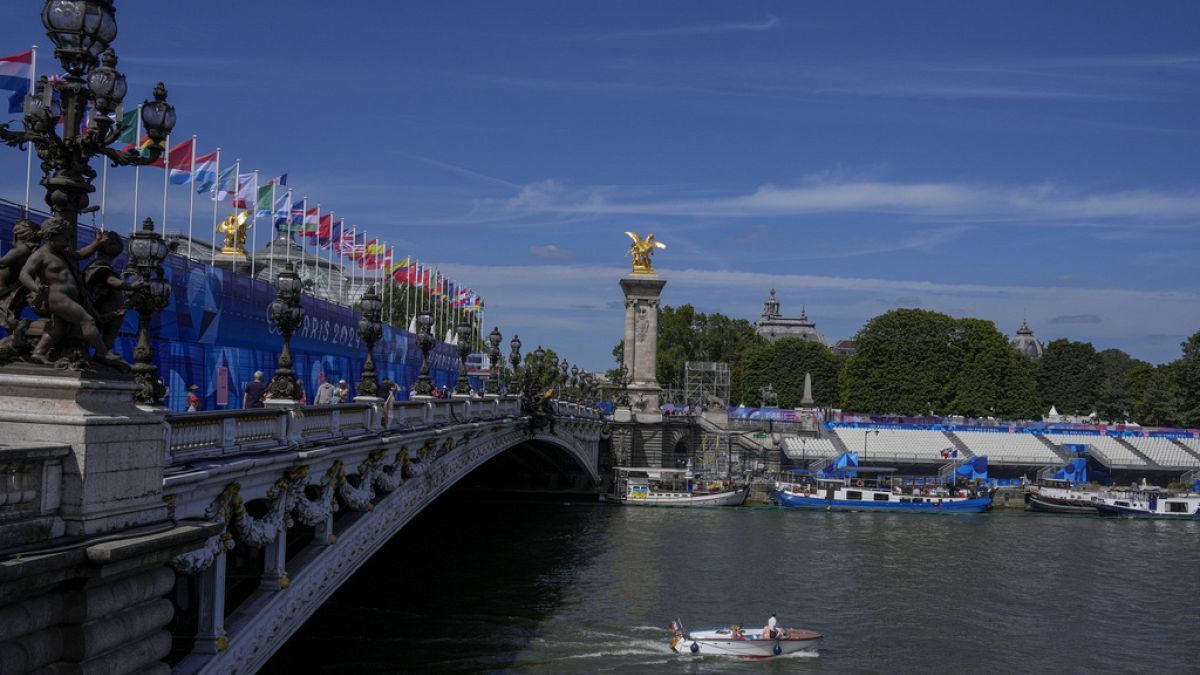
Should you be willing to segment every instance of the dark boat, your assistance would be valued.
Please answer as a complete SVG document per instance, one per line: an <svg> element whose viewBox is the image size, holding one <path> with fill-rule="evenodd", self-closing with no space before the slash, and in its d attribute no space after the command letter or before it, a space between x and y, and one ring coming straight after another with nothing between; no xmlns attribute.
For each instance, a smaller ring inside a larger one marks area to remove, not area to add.
<svg viewBox="0 0 1200 675"><path fill-rule="evenodd" d="M1025 495L1027 510L1048 513L1084 515L1096 515L1097 511L1094 504L1094 493L1081 490L1068 480L1060 479L1043 479L1035 486L1030 486Z"/></svg>

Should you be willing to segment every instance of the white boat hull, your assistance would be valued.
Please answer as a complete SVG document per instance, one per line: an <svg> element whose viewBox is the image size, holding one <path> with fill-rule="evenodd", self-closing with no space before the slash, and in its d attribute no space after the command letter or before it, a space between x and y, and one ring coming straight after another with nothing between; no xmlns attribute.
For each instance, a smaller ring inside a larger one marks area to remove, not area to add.
<svg viewBox="0 0 1200 675"><path fill-rule="evenodd" d="M787 632L788 639L763 639L760 631L746 631L744 638L733 638L728 629L691 631L685 634L676 634L672 640L672 649L679 654L733 656L745 658L766 658L785 655L804 651L811 652L818 650L823 636L819 633L812 631L792 629Z"/></svg>
<svg viewBox="0 0 1200 675"><path fill-rule="evenodd" d="M609 495L602 495L603 500L630 506L662 506L669 507L692 506L741 506L745 501L749 492L749 485L739 490L714 493L676 493L656 494L656 493L613 496Z"/></svg>

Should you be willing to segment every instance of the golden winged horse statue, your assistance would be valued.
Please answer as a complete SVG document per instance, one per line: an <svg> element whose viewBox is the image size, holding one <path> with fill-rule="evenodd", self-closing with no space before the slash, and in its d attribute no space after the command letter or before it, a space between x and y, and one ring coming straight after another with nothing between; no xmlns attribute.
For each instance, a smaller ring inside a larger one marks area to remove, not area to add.
<svg viewBox="0 0 1200 675"><path fill-rule="evenodd" d="M655 274L651 262L651 256L655 249L667 249L666 245L655 240L652 232L643 238L631 231L624 232L633 240L629 253L633 260L633 274Z"/></svg>

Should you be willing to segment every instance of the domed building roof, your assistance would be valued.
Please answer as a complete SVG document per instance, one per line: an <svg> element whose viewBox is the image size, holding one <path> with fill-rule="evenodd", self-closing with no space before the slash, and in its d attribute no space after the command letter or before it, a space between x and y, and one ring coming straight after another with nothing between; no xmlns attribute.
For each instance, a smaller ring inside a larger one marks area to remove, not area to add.
<svg viewBox="0 0 1200 675"><path fill-rule="evenodd" d="M814 323L809 320L803 307L799 317L783 317L780 312L780 304L776 297L776 290L771 288L768 299L764 302L764 310L760 319L755 322L755 330L757 334L763 336L772 343L784 337L794 337L813 342L825 344L823 336L816 328Z"/></svg>
<svg viewBox="0 0 1200 675"><path fill-rule="evenodd" d="M1032 330L1028 325L1027 321L1023 320L1021 327L1017 330L1016 335L1010 342L1010 345L1019 353L1027 357L1036 359L1043 355L1044 347L1041 341L1037 340Z"/></svg>

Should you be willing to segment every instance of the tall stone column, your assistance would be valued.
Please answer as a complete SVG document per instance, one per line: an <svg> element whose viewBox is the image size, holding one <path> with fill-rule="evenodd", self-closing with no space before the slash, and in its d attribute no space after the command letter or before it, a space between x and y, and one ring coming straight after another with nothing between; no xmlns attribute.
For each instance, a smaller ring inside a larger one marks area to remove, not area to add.
<svg viewBox="0 0 1200 675"><path fill-rule="evenodd" d="M659 415L661 391L656 377L657 319L660 293L666 282L655 274L631 274L621 279L620 284L625 296L626 315L625 326L624 366L632 379L630 385L630 401L634 412L639 418Z"/></svg>

